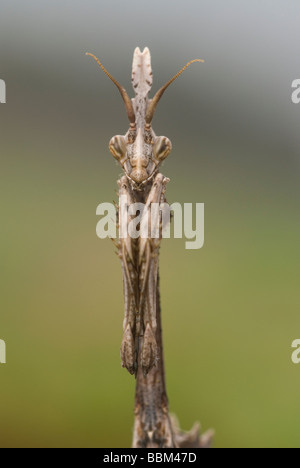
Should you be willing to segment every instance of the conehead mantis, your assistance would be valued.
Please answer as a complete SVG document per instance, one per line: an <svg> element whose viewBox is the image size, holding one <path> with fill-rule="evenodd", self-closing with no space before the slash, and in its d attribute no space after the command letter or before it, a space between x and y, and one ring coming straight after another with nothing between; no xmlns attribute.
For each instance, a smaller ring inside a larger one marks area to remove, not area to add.
<svg viewBox="0 0 300 468"><path fill-rule="evenodd" d="M184 435L171 422L168 412L168 403L165 386L161 331L159 279L159 266L158 261L162 227L161 222L159 235L154 238L150 235L151 227L146 235L135 238L119 236L117 247L122 266L124 291L125 314L123 324L123 337L121 347L121 356L122 366L137 377L137 384L135 410L134 447L192 447L209 446L212 436L202 439L198 435L198 427L194 427L191 432ZM150 213L152 205L156 203L166 203L165 194L169 179L159 172L161 164L171 152L172 146L170 140L164 136L156 136L152 127L152 122L157 105L167 88L192 64L204 60L197 59L190 61L163 86L158 90L152 99L148 97L152 84L152 73L150 53L148 47L142 51L137 47L134 52L132 70L132 85L136 96L131 100L126 91L106 69L94 54L88 53L97 63L118 89L124 102L129 122L129 128L124 135L116 135L109 141L109 150L122 167L124 174L118 182L119 188L119 199L125 200L128 206L138 203L144 206L140 219L140 226L151 225ZM119 209L118 223L120 232L126 231L131 219Z"/></svg>
<svg viewBox="0 0 300 468"><path fill-rule="evenodd" d="M164 196L168 179L159 173L159 167L169 154L172 148L170 140L163 136L156 136L151 126L157 105L163 94L170 84L190 65L195 62L204 62L199 59L193 60L186 64L179 72L157 91L152 100L147 98L152 86L152 76L151 61L149 49L145 48L142 53L138 47L134 52L132 70L132 84L136 96L131 100L126 91L112 76L93 54L86 53L94 58L104 72L118 88L124 102L130 125L125 135L116 135L110 140L109 149L113 156L122 166L125 175L119 180L119 195L127 198L129 205L133 203L145 203L144 217L149 217L150 208L152 203L164 202ZM131 374L136 374L139 364L145 375L156 365L158 357L157 343L155 339L156 325L156 292L158 285L158 260L159 242L155 239L142 239L120 239L118 244L119 254L122 262L125 304L125 317L123 325L124 332L121 350L122 366L127 368ZM120 230L124 228L123 224L129 219L119 218Z"/></svg>

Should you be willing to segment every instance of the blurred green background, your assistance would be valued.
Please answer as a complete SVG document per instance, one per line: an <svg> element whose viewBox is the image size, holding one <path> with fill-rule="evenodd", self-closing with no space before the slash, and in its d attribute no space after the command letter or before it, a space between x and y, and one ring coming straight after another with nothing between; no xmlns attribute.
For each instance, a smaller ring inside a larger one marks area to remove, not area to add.
<svg viewBox="0 0 300 468"><path fill-rule="evenodd" d="M204 58L206 64L195 64L170 87L159 105L152 125L157 134L169 136L174 148L162 171L169 179L168 202L205 202L205 247L197 252L184 250L184 240L164 240L161 252L162 307L167 380L171 411L176 413L186 430L199 418L204 429L216 429L215 447L300 447L300 367L291 363L291 341L300 337L299 298L299 239L300 107L291 103L291 82L300 76L300 2L295 0L198 0L153 2L127 1L7 1L0 2L0 78L7 82L7 104L0 106L1 293L0 337L7 343L7 364L0 366L0 447L126 447L131 445L135 380L120 366L119 350L122 333L123 304L121 268L110 241L96 238L96 205L113 200L120 170L106 148L112 135L125 133L129 124L118 92L85 51L94 52L130 93L131 64L134 47L150 47L154 77L153 93L191 58Z"/></svg>

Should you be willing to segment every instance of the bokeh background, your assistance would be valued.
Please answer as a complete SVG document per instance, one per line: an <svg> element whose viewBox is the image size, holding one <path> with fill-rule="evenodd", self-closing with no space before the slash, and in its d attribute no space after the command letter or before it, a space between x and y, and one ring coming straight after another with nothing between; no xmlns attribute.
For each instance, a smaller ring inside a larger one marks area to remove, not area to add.
<svg viewBox="0 0 300 468"><path fill-rule="evenodd" d="M298 0L249 0L125 1L40 1L2 0L0 8L0 77L7 83L7 104L0 106L0 152L1 254L0 337L7 343L7 364L0 366L0 446L5 447L130 447L133 422L134 380L120 366L119 349L122 333L123 302L121 268L110 241L96 238L96 205L115 199L116 181L121 171L106 149L112 135L125 133L129 124L118 91L85 52L95 53L115 77L131 92L130 75L134 47L150 47L154 77L153 93L191 58L205 58L205 64L194 64L168 90L159 104L153 123L156 133L170 137L174 148L162 171L171 179L168 189L169 202L205 202L205 247L200 251L186 251L183 240L164 240L161 252L162 300L167 379L171 411L178 415L182 427L188 430L195 420L200 420L204 429L216 429L215 447L300 447L300 367L291 363L291 342L300 337L299 298L299 241L300 107L291 103L291 82L300 76L300 4Z"/></svg>

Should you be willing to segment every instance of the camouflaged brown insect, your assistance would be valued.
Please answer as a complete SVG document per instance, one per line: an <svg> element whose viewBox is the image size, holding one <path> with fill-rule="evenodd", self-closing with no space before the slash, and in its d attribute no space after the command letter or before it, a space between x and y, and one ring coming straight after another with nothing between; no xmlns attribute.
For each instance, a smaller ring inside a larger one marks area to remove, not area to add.
<svg viewBox="0 0 300 468"><path fill-rule="evenodd" d="M165 384L161 329L158 257L163 225L160 225L158 238L151 238L151 205L159 203L166 203L165 195L168 179L159 172L159 167L169 154L172 147L170 140L163 136L156 136L151 125L158 102L169 85L193 62L204 62L198 59L188 63L154 95L153 99L147 98L152 86L151 59L149 49L145 48L142 53L137 47L134 52L132 70L132 81L135 97L131 100L124 88L115 80L94 55L89 53L118 88L123 99L130 124L127 134L114 136L109 143L109 150L122 167L124 174L118 182L120 199L125 200L128 207L138 203L144 206L140 219L140 225L148 225L147 234L136 238L120 235L117 246L123 273L125 313L123 325L123 337L121 347L121 356L122 366L135 375L137 380L133 447L155 448L190 447L208 447L211 442L211 432L199 437L199 428L197 424L189 433L180 432L175 421L170 419ZM131 216L119 209L119 231L128 233Z"/></svg>

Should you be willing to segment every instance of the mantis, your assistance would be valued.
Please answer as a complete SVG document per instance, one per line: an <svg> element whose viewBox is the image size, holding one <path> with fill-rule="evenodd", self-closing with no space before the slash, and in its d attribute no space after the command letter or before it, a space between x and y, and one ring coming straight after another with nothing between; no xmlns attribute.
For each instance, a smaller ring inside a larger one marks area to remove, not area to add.
<svg viewBox="0 0 300 468"><path fill-rule="evenodd" d="M152 76L151 59L149 49L145 48L142 53L138 46L134 52L132 70L132 85L136 96L131 100L126 91L106 69L94 54L88 53L98 64L103 71L119 90L124 103L129 122L129 127L125 135L116 135L109 141L109 150L122 167L124 173L118 182L119 190L119 199L125 199L128 207L138 203L144 207L140 217L140 230L142 235L138 237L120 236L116 243L122 267L123 277L125 311L123 325L123 337L121 347L121 361L123 367L136 376L137 382L135 412L136 416L133 447L183 447L190 437L195 438L198 429L194 427L192 436L184 436L176 430L169 417L164 375L160 314L159 275L159 250L162 237L162 224L159 218L159 236L151 237L153 219L150 214L152 205L159 203L166 203L165 192L169 179L160 172L160 167L172 150L171 140L164 136L156 136L152 127L152 122L157 105L167 88L194 62L204 62L198 58L189 62L163 86L158 90L152 99L148 97L152 84ZM127 232L131 218L119 211L118 220L119 232Z"/></svg>

